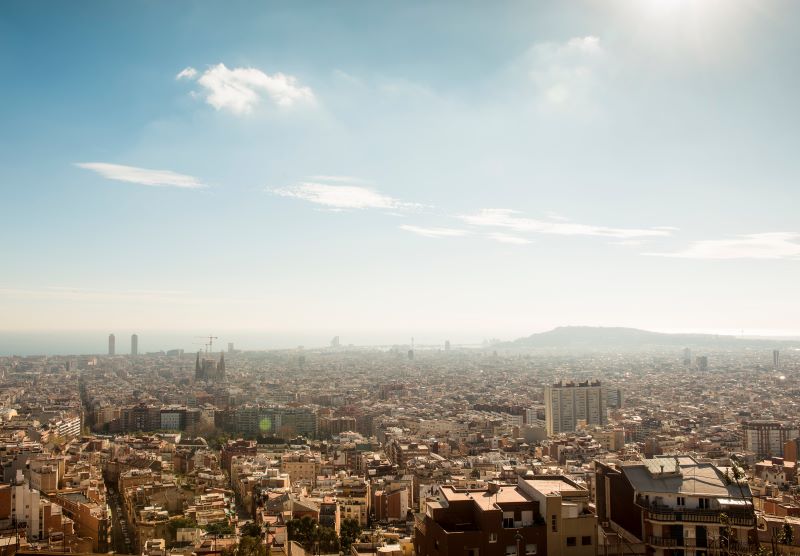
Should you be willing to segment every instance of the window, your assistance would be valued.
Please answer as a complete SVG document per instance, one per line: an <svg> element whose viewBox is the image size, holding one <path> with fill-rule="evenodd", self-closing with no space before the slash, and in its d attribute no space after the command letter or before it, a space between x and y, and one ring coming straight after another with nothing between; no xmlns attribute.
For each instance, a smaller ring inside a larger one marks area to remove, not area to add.
<svg viewBox="0 0 800 556"><path fill-rule="evenodd" d="M477 548L470 548L466 549L466 556L479 556L479 549Z"/></svg>
<svg viewBox="0 0 800 556"><path fill-rule="evenodd" d="M680 496L678 497L677 498L677 506L684 506L686 505L686 501L685 497Z"/></svg>
<svg viewBox="0 0 800 556"><path fill-rule="evenodd" d="M592 537L590 536L582 536L582 546L588 546L592 545Z"/></svg>
<svg viewBox="0 0 800 556"><path fill-rule="evenodd" d="M522 512L522 523L523 527L532 525L533 523L533 511L527 510L523 511Z"/></svg>
<svg viewBox="0 0 800 556"><path fill-rule="evenodd" d="M505 556L517 556L517 549L515 545L507 545L505 551Z"/></svg>
<svg viewBox="0 0 800 556"><path fill-rule="evenodd" d="M551 518L551 526L552 532L557 532L557 517L554 513Z"/></svg>
<svg viewBox="0 0 800 556"><path fill-rule="evenodd" d="M503 527L506 528L513 528L514 526L514 512L503 512Z"/></svg>
<svg viewBox="0 0 800 556"><path fill-rule="evenodd" d="M700 498L699 501L699 508L702 509L710 509L710 499L706 498Z"/></svg>
<svg viewBox="0 0 800 556"><path fill-rule="evenodd" d="M572 536L568 537L566 543L568 547L575 547L576 545L576 537Z"/></svg>
<svg viewBox="0 0 800 556"><path fill-rule="evenodd" d="M498 539L496 533L490 533L489 536L489 543L496 543Z"/></svg>
<svg viewBox="0 0 800 556"><path fill-rule="evenodd" d="M526 544L525 551L526 556L533 556L537 554L537 545L535 544Z"/></svg>

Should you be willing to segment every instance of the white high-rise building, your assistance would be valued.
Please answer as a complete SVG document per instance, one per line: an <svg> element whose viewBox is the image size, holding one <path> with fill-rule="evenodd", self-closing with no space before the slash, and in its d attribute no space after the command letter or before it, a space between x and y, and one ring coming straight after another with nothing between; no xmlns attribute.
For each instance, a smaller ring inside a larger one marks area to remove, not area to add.
<svg viewBox="0 0 800 556"><path fill-rule="evenodd" d="M131 355L138 355L138 335L134 333L131 337Z"/></svg>
<svg viewBox="0 0 800 556"><path fill-rule="evenodd" d="M577 429L579 422L583 422L587 425L604 425L608 423L606 407L607 401L605 389L599 381L587 381L578 383L562 381L553 385L545 387L545 417L548 436L564 432L573 432Z"/></svg>

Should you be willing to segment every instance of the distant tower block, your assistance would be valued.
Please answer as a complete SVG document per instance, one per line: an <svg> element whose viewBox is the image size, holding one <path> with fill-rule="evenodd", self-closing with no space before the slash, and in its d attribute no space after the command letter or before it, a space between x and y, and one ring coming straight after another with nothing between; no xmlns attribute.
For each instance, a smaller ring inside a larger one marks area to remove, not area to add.
<svg viewBox="0 0 800 556"><path fill-rule="evenodd" d="M708 357L706 356L699 356L696 358L697 366L698 370L703 372L708 370Z"/></svg>
<svg viewBox="0 0 800 556"><path fill-rule="evenodd" d="M688 348L684 348L683 353L683 362L684 366L688 366L691 364L692 358L692 354L690 349Z"/></svg>
<svg viewBox="0 0 800 556"><path fill-rule="evenodd" d="M138 355L138 335L134 333L131 337L131 355Z"/></svg>
<svg viewBox="0 0 800 556"><path fill-rule="evenodd" d="M414 360L414 351L413 349L409 349L407 355L409 360Z"/></svg>
<svg viewBox="0 0 800 556"><path fill-rule="evenodd" d="M233 342L229 342L228 345L228 351L229 353L233 353L234 351L234 344Z"/></svg>
<svg viewBox="0 0 800 556"><path fill-rule="evenodd" d="M330 343L331 348L336 348L340 347L340 338L338 335L333 337Z"/></svg>
<svg viewBox="0 0 800 556"><path fill-rule="evenodd" d="M775 370L779 370L780 368L780 351L776 349L772 351L773 357L773 366Z"/></svg>
<svg viewBox="0 0 800 556"><path fill-rule="evenodd" d="M109 334L108 341L108 355L111 356L115 355L115 336L112 332L112 334Z"/></svg>
<svg viewBox="0 0 800 556"><path fill-rule="evenodd" d="M445 348L444 346L445 351L450 351L451 349L451 344L449 340L446 340L445 343Z"/></svg>

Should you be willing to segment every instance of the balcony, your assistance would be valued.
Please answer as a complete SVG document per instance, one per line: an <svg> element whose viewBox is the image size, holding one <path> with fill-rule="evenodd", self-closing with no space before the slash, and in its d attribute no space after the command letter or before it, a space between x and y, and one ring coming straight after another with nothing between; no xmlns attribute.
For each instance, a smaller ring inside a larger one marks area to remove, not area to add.
<svg viewBox="0 0 800 556"><path fill-rule="evenodd" d="M719 524L721 515L726 514L731 526L753 527L755 523L755 515L744 512L725 512L717 510L682 510L664 509L660 508L647 510L646 519L658 522L681 522L704 523Z"/></svg>
<svg viewBox="0 0 800 556"><path fill-rule="evenodd" d="M753 527L755 523L755 517L752 511L712 509L684 509L655 504L646 505L643 497L637 497L636 502L646 513L644 518L656 522L686 522L719 524L721 515L726 514L731 526Z"/></svg>
<svg viewBox="0 0 800 556"><path fill-rule="evenodd" d="M668 537L652 536L652 535L648 537L648 543L654 547L661 548L672 548L684 545L683 544L683 539L677 539Z"/></svg>

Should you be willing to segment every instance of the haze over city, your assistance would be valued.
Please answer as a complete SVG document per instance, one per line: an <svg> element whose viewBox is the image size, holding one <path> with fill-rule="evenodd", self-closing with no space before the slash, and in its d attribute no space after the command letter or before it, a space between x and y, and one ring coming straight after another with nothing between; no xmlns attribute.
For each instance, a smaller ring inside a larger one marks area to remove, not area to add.
<svg viewBox="0 0 800 556"><path fill-rule="evenodd" d="M405 0L401 1L153 0L0 1L0 548L2 556L800 556L800 220L797 215L800 133L800 2L784 0Z"/></svg>

